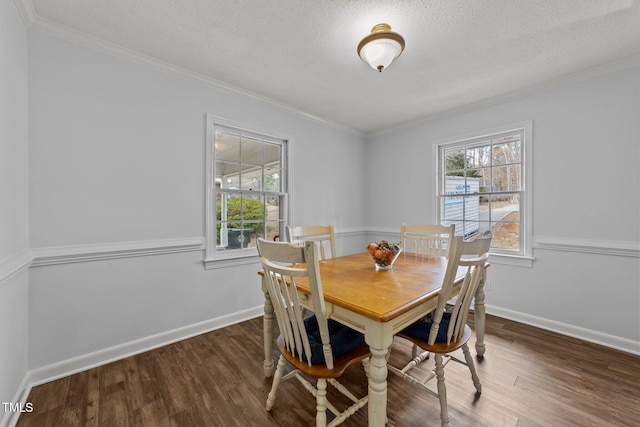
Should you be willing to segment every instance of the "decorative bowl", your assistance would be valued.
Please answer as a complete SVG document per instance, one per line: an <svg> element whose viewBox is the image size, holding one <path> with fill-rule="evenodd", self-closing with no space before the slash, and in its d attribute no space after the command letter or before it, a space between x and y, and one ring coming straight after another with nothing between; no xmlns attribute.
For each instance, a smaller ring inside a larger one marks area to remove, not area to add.
<svg viewBox="0 0 640 427"><path fill-rule="evenodd" d="M373 259L376 270L391 270L393 265L393 264L402 250L398 243L391 243L384 240L377 243L373 242L366 246L367 250Z"/></svg>

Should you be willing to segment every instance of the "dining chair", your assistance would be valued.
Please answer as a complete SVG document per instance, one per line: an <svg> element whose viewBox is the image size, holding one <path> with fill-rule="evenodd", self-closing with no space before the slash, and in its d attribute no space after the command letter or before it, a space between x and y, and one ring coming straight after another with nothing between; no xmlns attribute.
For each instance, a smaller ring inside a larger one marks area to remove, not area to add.
<svg viewBox="0 0 640 427"><path fill-rule="evenodd" d="M314 241L319 247L321 259L324 260L330 258L336 257L335 240L334 229L333 225L324 226L318 225L314 225L310 226L299 226L295 227L289 226L286 227L287 237L287 241L294 243L305 241ZM327 254L326 246L328 245L330 252L329 256Z"/></svg>
<svg viewBox="0 0 640 427"><path fill-rule="evenodd" d="M447 226L439 224L417 224L407 225L402 222L401 229L401 248L405 251L427 255L440 256L448 256L448 242L451 237L455 235L455 223ZM419 349L417 345L413 345L412 352L412 357L415 358L419 354Z"/></svg>
<svg viewBox="0 0 640 427"><path fill-rule="evenodd" d="M322 290L317 251L317 247L313 241L307 241L301 246L286 242L272 242L259 238L256 243L263 268L266 286L274 309L280 334L275 341L280 354L273 380L266 404L267 411L271 411L274 405L278 388L281 382L293 378L299 380L306 390L316 397L316 426L337 426L368 403L368 395L358 398L343 385L338 380L349 366L360 361L368 375L370 351L361 333L347 327L332 319L328 319ZM301 302L304 298L295 286L301 280L307 280L311 292L310 299L315 315L304 319ZM353 402L341 412L327 399L327 382ZM287 362L295 369L284 375ZM327 409L334 415L327 425ZM315 385L310 382L307 378L315 379ZM283 402L283 406L288 406L289 402Z"/></svg>
<svg viewBox="0 0 640 427"><path fill-rule="evenodd" d="M456 275L445 277L437 303L437 308L433 313L403 329L396 336L408 340L424 351L412 359L402 369L389 365L389 370L400 376L431 394L439 398L441 410L441 426L448 427L450 422L448 414L444 368L451 360L467 366L478 396L481 392L481 384L471 355L467 343L471 336L471 330L466 322L472 301L483 274L491 243L491 236L486 236L464 243L461 236L450 239L447 273L450 267L467 267L461 287L454 304L446 311L447 303L451 296ZM411 374L411 370L426 362L430 352L435 355L435 367L427 377L421 379ZM437 387L435 391L427 385L433 378L437 378ZM464 361L451 353L462 348Z"/></svg>
<svg viewBox="0 0 640 427"><path fill-rule="evenodd" d="M455 223L449 226L445 226L440 224L419 224L407 225L403 223L401 226L401 246L403 251L423 254L427 255L444 256L448 254L448 242L451 236L455 236Z"/></svg>

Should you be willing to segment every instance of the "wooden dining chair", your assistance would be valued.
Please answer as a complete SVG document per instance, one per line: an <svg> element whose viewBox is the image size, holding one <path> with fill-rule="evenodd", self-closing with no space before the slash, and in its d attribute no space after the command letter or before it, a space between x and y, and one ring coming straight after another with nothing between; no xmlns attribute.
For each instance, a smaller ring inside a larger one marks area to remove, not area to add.
<svg viewBox="0 0 640 427"><path fill-rule="evenodd" d="M297 243L305 241L314 241L319 247L321 259L324 260L330 258L336 257L335 240L334 229L333 225L324 226L318 225L314 225L310 226L299 226L295 227L287 226L286 229L288 242ZM328 256L326 245L331 252Z"/></svg>
<svg viewBox="0 0 640 427"><path fill-rule="evenodd" d="M440 256L448 256L448 242L451 237L455 235L455 223L449 226L445 226L440 224L418 224L406 225L404 222L401 226L401 248L405 251L427 255ZM412 357L416 357L419 352L418 346L414 345L412 349Z"/></svg>
<svg viewBox="0 0 640 427"><path fill-rule="evenodd" d="M401 246L404 251L429 255L442 256L446 256L448 252L448 247L447 243L451 237L455 235L455 223L448 226L437 224L419 224L407 225L403 223L401 226Z"/></svg>
<svg viewBox="0 0 640 427"><path fill-rule="evenodd" d="M281 352L266 404L267 412L273 408L278 388L281 382L292 378L299 380L306 390L316 397L316 426L337 426L368 403L368 395L358 398L337 380L349 366L357 362L362 361L366 374L368 371L370 352L362 334L347 327L332 319L328 319L323 295L317 253L318 249L313 241L307 241L301 246L285 242L271 242L261 238L256 242L264 272L265 281L269 296L273 304L280 333L276 340L277 349ZM302 279L308 282L311 294L314 316L304 319L300 292L296 288L296 282ZM341 412L327 399L327 382L353 402ZM295 369L284 375L287 362ZM327 408L334 416L327 425ZM312 378L316 380L315 386L306 378ZM286 407L289 402L282 402Z"/></svg>
<svg viewBox="0 0 640 427"><path fill-rule="evenodd" d="M402 369L389 365L389 370L421 388L431 394L439 398L441 410L441 426L448 427L450 422L448 414L444 368L451 360L467 366L478 396L481 392L481 385L467 343L471 336L471 330L466 322L472 301L483 274L491 243L491 235L463 243L462 237L455 237L450 240L447 274L450 267L467 267L460 291L453 305L446 311L448 301L451 295L456 275L445 277L435 312L399 332L396 336L410 341L424 351L412 359ZM426 361L430 353L434 354L435 366L430 375L422 379L412 375L410 371ZM462 349L464 360L460 359L450 353ZM437 378L437 387L435 391L428 384L433 378Z"/></svg>

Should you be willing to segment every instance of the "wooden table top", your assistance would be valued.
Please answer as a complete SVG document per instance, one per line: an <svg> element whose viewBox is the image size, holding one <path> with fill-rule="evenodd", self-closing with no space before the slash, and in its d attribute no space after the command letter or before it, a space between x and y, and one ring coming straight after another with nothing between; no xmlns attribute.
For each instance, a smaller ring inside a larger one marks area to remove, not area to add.
<svg viewBox="0 0 640 427"><path fill-rule="evenodd" d="M365 252L320 261L320 273L325 301L344 308L380 322L386 322L437 296L441 287L447 264L446 258L404 252L400 253L391 270L376 270L371 255ZM296 279L297 286L302 292L310 290L304 280ZM465 269L458 271L457 277L461 278Z"/></svg>

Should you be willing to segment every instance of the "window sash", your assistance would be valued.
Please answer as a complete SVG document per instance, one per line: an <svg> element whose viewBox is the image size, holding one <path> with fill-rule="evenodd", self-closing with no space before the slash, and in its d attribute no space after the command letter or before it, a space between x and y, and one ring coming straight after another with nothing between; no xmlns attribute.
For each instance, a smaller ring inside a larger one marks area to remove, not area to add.
<svg viewBox="0 0 640 427"><path fill-rule="evenodd" d="M498 231L493 227L500 223L501 229L508 231L508 239L499 240L494 238L491 253L524 257L531 257L530 236L531 227L529 214L531 195L526 189L530 171L526 163L530 149L531 122L526 122L517 127L499 129L489 133L441 143L436 146L437 154L437 192L436 216L439 222L447 225L456 223L456 234L468 237L487 231ZM456 155L464 160L462 164L447 160ZM458 180L457 188L452 191L452 181ZM499 207L508 200L512 201L505 207ZM502 174L503 181L498 181L498 174ZM517 247L513 242L513 237L517 237ZM482 210L480 206L480 200L484 201ZM503 203L499 203L500 199L506 199ZM458 213L452 213L457 209Z"/></svg>
<svg viewBox="0 0 640 427"><path fill-rule="evenodd" d="M288 153L289 138L278 136L269 131L264 131L242 124L231 122L206 114L206 168L207 172L205 262L224 259L243 258L257 254L255 247L255 238L260 237L273 238L278 235L284 235L285 226L290 215L288 199L288 174L289 170ZM253 216L244 217L249 205ZM248 201L257 199L258 203ZM233 217L228 216L233 210ZM247 239L252 243L247 245Z"/></svg>

